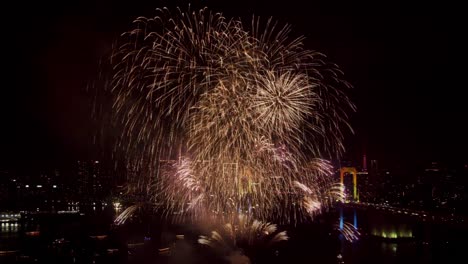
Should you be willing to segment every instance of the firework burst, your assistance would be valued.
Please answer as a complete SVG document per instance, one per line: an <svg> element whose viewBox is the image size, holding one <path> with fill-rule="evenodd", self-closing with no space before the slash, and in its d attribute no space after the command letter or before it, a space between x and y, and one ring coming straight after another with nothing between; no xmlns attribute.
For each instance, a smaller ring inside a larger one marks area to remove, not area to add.
<svg viewBox="0 0 468 264"><path fill-rule="evenodd" d="M220 228L212 231L210 236L199 236L198 243L207 246L221 256L225 256L229 259L231 256L236 255L240 252L247 254L251 258L260 251L269 249L274 245L282 241L287 241L289 238L286 231L278 232L276 224L267 223L256 220L252 220L247 216L240 214L233 223L227 223Z"/></svg>
<svg viewBox="0 0 468 264"><path fill-rule="evenodd" d="M237 19L226 19L222 14L212 13L207 9L170 12L162 8L154 18L138 17L133 30L122 34L110 59L111 74L106 83L106 90L112 99L112 129L118 133L114 149L122 156L129 175L133 175L133 191L143 191L170 216L175 214L195 219L207 218L234 219L240 212L260 220L271 219L288 222L311 217L338 199L336 189L330 176L332 172L330 163L322 158L330 158L339 155L343 149L343 128L349 128L347 113L355 108L343 91L350 85L342 79L342 73L335 64L326 63L324 55L303 48L303 38L289 39L290 30L288 26L280 28L270 20L265 24L255 17L250 28Z"/></svg>

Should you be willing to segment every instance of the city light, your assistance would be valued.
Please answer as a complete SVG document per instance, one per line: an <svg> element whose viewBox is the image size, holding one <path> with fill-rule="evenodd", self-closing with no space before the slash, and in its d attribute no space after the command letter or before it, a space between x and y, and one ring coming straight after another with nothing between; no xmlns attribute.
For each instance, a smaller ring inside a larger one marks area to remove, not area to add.
<svg viewBox="0 0 468 264"><path fill-rule="evenodd" d="M42 1L37 8L25 5L11 13L5 36L9 44L4 53L13 57L4 63L16 85L4 85L3 159L0 171L0 262L66 262L113 263L136 262L177 263L280 263L314 262L345 263L462 262L468 231L468 154L466 121L468 114L463 91L464 75L458 70L461 54L451 42L457 42L464 28L458 21L465 9L424 4L423 16L408 16L419 5L329 4L292 2L244 3L236 1L215 1L215 9L190 7L161 8L138 1L115 6L111 1L95 5L81 1L72 8ZM215 254L216 261L198 260ZM462 12L445 19L453 10Z"/></svg>
<svg viewBox="0 0 468 264"><path fill-rule="evenodd" d="M122 208L122 206L120 202L114 202L113 204L115 212L116 211L120 211Z"/></svg>

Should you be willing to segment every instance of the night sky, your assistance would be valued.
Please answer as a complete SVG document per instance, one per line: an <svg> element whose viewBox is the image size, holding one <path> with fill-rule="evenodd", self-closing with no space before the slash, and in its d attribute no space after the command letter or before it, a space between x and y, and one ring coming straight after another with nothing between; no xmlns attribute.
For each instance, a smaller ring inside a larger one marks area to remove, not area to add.
<svg viewBox="0 0 468 264"><path fill-rule="evenodd" d="M333 61L339 64L354 87L350 94L359 109L351 120L356 133L347 137L348 158L357 159L365 152L369 159L377 159L387 165L421 163L432 160L461 162L468 161L467 97L462 54L462 40L466 31L460 6L430 4L425 2L408 5L403 1L273 1L219 1L193 1L195 7L207 6L230 17L240 17L248 22L253 13L265 18L272 16L282 23L293 25L293 36L306 35L306 48L322 51ZM3 6L3 45L3 72L1 113L2 125L0 142L1 168L11 168L17 166L38 166L68 162L77 159L98 158L92 143L93 129L91 125L91 96L85 92L86 83L95 77L98 59L109 52L113 40L122 32L129 29L134 18L138 16L153 16L157 7L187 6L188 1L152 1L68 0L59 4L46 1L19 2L9 7Z"/></svg>

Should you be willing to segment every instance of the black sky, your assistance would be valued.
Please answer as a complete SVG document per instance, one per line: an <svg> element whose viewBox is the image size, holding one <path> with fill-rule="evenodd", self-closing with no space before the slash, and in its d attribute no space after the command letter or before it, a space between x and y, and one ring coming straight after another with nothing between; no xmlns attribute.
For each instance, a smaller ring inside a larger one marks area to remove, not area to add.
<svg viewBox="0 0 468 264"><path fill-rule="evenodd" d="M192 5L200 7L207 6L228 16L236 16L247 20L254 14L264 17L272 16L281 22L292 24L294 36L305 35L307 48L323 52L343 69L346 77L355 87L350 93L359 108L352 121L356 134L347 138L348 156L354 160L365 152L370 159L378 159L388 164L419 162L439 159L462 161L468 160L468 146L467 109L463 77L462 42L465 32L461 7L446 3L432 4L423 2L408 4L404 1L256 1L252 0L222 1L194 1ZM3 122L0 143L3 167L40 165L45 163L54 164L70 160L91 158L95 155L92 143L93 132L90 123L91 97L85 91L86 83L94 76L98 59L109 51L113 39L129 28L133 19L140 15L153 16L155 8L166 6L187 6L188 1L148 1L73 0L60 3L42 1L20 2L3 9L6 29L3 33L5 75L2 90L1 118Z"/></svg>

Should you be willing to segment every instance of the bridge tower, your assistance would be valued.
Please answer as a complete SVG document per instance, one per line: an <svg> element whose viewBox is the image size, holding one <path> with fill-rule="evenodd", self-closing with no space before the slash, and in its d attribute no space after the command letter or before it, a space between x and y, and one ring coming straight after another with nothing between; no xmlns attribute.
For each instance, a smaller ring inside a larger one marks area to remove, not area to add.
<svg viewBox="0 0 468 264"><path fill-rule="evenodd" d="M346 176L344 175L351 174L353 178L353 198L355 201L359 201L359 196L357 192L357 173L358 175L356 168L352 167L342 167L340 170L340 182L343 186L344 182L344 178Z"/></svg>

